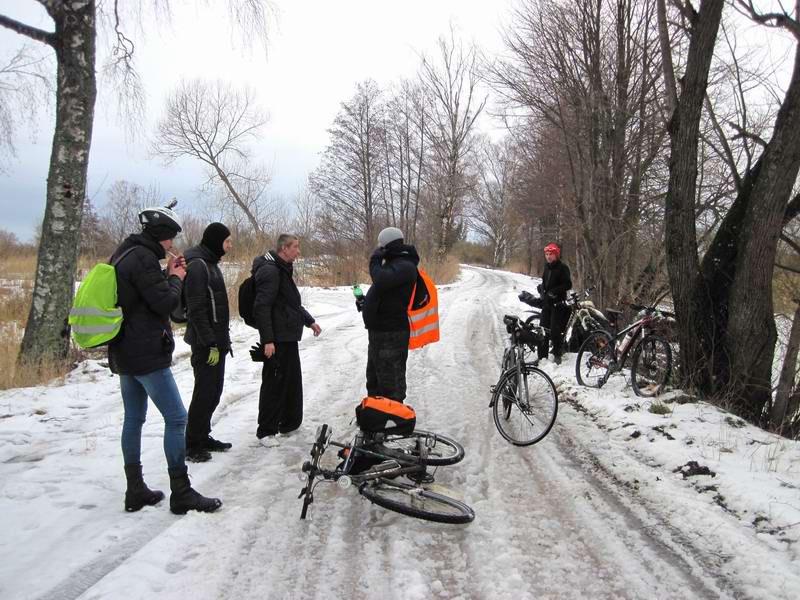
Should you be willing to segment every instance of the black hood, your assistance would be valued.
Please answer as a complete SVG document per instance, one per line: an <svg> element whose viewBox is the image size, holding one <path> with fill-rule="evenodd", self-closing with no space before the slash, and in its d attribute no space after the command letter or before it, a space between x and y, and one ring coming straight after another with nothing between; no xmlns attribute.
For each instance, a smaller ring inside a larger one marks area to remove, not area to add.
<svg viewBox="0 0 800 600"><path fill-rule="evenodd" d="M398 240L388 244L385 248L385 252L384 256L386 259L390 259L398 257L405 257L411 260L415 265L415 266L419 264L420 259L416 249L413 245L404 244Z"/></svg>

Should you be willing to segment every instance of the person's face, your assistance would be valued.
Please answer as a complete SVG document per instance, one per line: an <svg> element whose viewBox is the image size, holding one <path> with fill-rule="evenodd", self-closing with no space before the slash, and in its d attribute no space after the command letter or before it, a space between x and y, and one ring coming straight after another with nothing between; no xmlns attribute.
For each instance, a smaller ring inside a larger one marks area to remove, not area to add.
<svg viewBox="0 0 800 600"><path fill-rule="evenodd" d="M163 247L165 251L170 252L173 248L174 237L170 239L158 241L160 242L158 243Z"/></svg>
<svg viewBox="0 0 800 600"><path fill-rule="evenodd" d="M285 246L282 252L282 258L287 262L292 263L300 254L300 245L299 240L293 240L289 245Z"/></svg>
<svg viewBox="0 0 800 600"><path fill-rule="evenodd" d="M233 244L232 237L228 236L224 241L222 246L223 250L225 253L229 253L232 249L233 248Z"/></svg>
<svg viewBox="0 0 800 600"><path fill-rule="evenodd" d="M558 256L555 252L549 251L550 252L546 251L544 253L545 258L548 263L551 263L557 260Z"/></svg>

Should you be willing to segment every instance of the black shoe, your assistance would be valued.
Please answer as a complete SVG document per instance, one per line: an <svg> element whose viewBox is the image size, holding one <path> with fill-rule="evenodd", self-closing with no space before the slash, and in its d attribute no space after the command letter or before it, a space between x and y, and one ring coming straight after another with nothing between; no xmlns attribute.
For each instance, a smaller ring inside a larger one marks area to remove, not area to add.
<svg viewBox="0 0 800 600"><path fill-rule="evenodd" d="M186 460L193 462L205 462L211 460L212 456L208 450L204 448L196 448L187 448L186 453Z"/></svg>
<svg viewBox="0 0 800 600"><path fill-rule="evenodd" d="M205 449L212 452L219 451L223 452L228 450L232 448L232 444L224 442L217 440L210 436L208 436L205 445Z"/></svg>
<svg viewBox="0 0 800 600"><path fill-rule="evenodd" d="M556 365L560 365L562 361L562 359L561 355L554 355L552 360Z"/></svg>

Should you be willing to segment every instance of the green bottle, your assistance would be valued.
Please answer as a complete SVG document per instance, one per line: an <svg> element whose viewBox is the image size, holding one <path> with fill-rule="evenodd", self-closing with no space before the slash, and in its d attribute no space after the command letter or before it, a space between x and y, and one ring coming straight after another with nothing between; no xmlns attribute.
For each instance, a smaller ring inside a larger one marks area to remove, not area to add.
<svg viewBox="0 0 800 600"><path fill-rule="evenodd" d="M357 301L358 300L362 299L364 296L363 292L361 289L359 284L357 284L353 286L353 294Z"/></svg>

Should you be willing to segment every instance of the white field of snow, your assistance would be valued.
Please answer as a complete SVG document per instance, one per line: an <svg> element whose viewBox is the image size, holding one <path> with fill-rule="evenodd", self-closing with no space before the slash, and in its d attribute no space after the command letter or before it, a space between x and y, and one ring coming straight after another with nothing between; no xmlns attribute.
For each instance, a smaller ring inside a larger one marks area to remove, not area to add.
<svg viewBox="0 0 800 600"><path fill-rule="evenodd" d="M354 491L320 484L307 521L301 521L298 472L319 423L330 422L338 439L351 435L353 408L363 395L367 339L348 288L302 289L305 304L324 330L318 339L307 334L301 344L305 392L305 423L298 434L269 449L257 445L255 435L260 369L246 353L258 334L239 322L232 327L235 355L228 363L225 392L213 420L213 436L234 443L233 449L204 464L189 464L193 484L201 493L222 497L224 508L212 515L172 516L166 502L129 515L123 511L124 479L119 441L122 411L117 379L98 361L86 361L58 383L0 393L0 598L316 599L329 598L795 598L800 597L800 446L744 424L706 403L668 404L672 412L662 416L647 411L651 401L636 397L624 376L616 375L602 391L577 387L572 354L559 366L544 364L562 394L558 420L550 435L534 447L518 448L507 444L496 431L488 408L489 386L496 380L505 337L501 315L525 309L515 297L521 289L535 289L536 279L465 266L457 283L440 287L442 341L409 355L409 403L417 409L419 427L442 432L461 441L468 452L463 463L438 469L436 481L475 508L476 520L465 526L440 525L408 518L369 504ZM163 421L151 403L143 440L143 463L147 483L169 493L162 444ZM179 342L173 371L187 406L193 385L187 346ZM676 469L693 460L716 474L685 477Z"/></svg>

